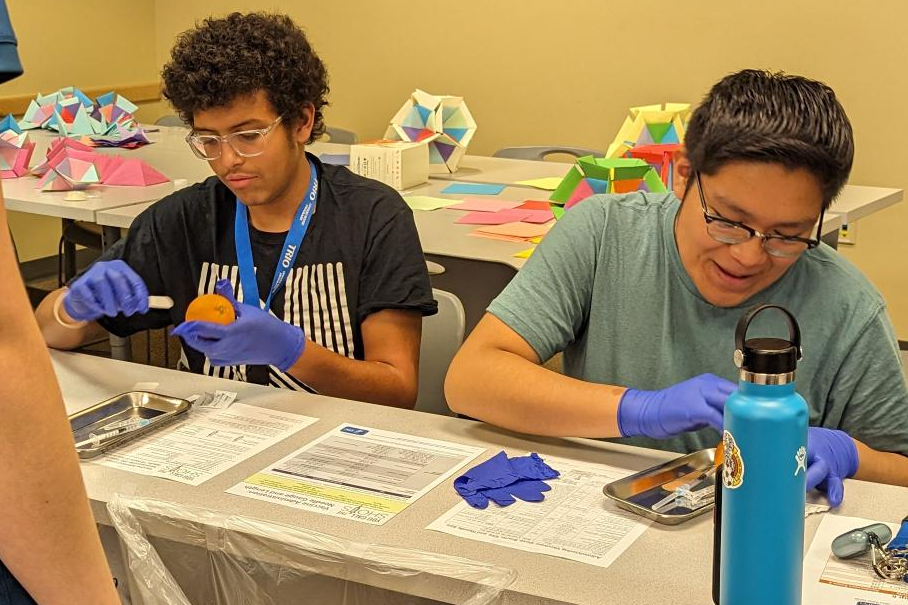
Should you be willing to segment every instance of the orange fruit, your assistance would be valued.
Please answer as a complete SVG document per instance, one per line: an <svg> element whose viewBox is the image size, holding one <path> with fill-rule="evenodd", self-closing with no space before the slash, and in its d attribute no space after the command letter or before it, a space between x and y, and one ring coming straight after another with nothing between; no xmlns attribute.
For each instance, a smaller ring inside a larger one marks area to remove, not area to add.
<svg viewBox="0 0 908 605"><path fill-rule="evenodd" d="M185 316L185 321L203 321L226 325L235 321L235 312L229 300L221 295L215 294L203 294L192 301L188 307Z"/></svg>

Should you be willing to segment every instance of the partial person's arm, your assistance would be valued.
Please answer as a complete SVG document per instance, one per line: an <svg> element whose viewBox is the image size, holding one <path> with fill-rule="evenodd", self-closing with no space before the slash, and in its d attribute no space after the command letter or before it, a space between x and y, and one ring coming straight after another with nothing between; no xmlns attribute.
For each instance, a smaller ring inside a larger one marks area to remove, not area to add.
<svg viewBox="0 0 908 605"><path fill-rule="evenodd" d="M361 327L364 350L364 360L349 359L307 339L301 328L283 321L256 306L241 304L236 300L229 280L218 280L215 292L227 298L236 311L236 320L226 325L202 321L187 321L176 327L172 333L182 338L187 345L203 353L212 365L272 365L304 382L322 394L412 409L417 395L418 365L421 330L421 312L417 310L385 309L369 314L363 321Z"/></svg>
<svg viewBox="0 0 908 605"><path fill-rule="evenodd" d="M0 199L0 299L0 365L5 373L0 385L0 483L0 558L37 602L43 605L69 605L73 603L114 604L119 602L90 511L62 399L48 355L32 313L10 245L5 212Z"/></svg>
<svg viewBox="0 0 908 605"><path fill-rule="evenodd" d="M908 487L908 457L898 453L884 452L876 450L855 439L859 460L859 466L854 478L860 480L897 485Z"/></svg>
<svg viewBox="0 0 908 605"><path fill-rule="evenodd" d="M307 341L304 352L288 372L324 395L413 409L418 391L418 368L422 321L422 313L417 310L386 309L367 315L361 326L364 351L364 360L355 360L339 354L311 341Z"/></svg>
<svg viewBox="0 0 908 605"><path fill-rule="evenodd" d="M52 348L62 350L70 350L80 346L103 335L106 331L96 322L80 322L69 316L61 302L56 301L67 292L67 288L60 288L47 295L41 302L35 311L35 316L46 345ZM54 308L57 304L57 317L54 316Z"/></svg>
<svg viewBox="0 0 908 605"><path fill-rule="evenodd" d="M554 436L597 437L618 437L617 409L626 388L583 381L546 369L533 348L518 334L498 318L487 313L472 332L452 362L445 381L445 397L453 411L508 429L531 434Z"/></svg>
<svg viewBox="0 0 908 605"><path fill-rule="evenodd" d="M36 311L36 317L43 336L48 346L59 349L71 349L103 334L104 329L94 321L105 316L112 318L122 314L127 317L149 312L148 289L144 281L127 263L120 259L97 261L71 284L71 288L64 288L54 291L43 300Z"/></svg>

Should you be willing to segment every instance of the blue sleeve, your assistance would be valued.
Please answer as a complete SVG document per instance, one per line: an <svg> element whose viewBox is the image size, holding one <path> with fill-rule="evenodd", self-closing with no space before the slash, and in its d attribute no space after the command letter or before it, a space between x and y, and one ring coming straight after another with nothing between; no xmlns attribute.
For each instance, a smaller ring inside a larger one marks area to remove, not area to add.
<svg viewBox="0 0 908 605"><path fill-rule="evenodd" d="M17 47L17 40L14 33L5 0L0 0L0 83L8 81L22 74L23 70L19 57Z"/></svg>

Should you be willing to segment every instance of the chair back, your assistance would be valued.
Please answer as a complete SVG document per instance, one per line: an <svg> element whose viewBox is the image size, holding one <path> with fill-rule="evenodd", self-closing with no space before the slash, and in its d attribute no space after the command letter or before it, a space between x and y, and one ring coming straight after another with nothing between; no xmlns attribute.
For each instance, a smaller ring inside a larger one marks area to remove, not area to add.
<svg viewBox="0 0 908 605"><path fill-rule="evenodd" d="M174 114L162 116L155 121L155 125L163 126L180 127L188 127L179 116Z"/></svg>
<svg viewBox="0 0 908 605"><path fill-rule="evenodd" d="M358 136L352 131L336 127L326 126L326 133L330 143L347 144L352 145L358 143Z"/></svg>
<svg viewBox="0 0 908 605"><path fill-rule="evenodd" d="M453 416L454 414L448 407L444 394L444 380L451 362L463 341L465 329L465 317L463 305L458 297L447 291L433 289L433 295L438 303L438 314L423 318L420 354L418 397L415 410Z"/></svg>

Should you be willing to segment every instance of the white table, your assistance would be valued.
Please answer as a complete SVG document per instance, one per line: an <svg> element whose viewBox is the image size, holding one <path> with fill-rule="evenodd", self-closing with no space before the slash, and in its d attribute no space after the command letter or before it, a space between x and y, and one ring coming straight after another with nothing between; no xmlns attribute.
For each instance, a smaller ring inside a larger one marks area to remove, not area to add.
<svg viewBox="0 0 908 605"><path fill-rule="evenodd" d="M478 323L488 305L502 290L527 260L513 255L528 248L532 244L497 240L469 235L478 226L458 224L454 221L467 212L443 208L435 211L415 211L414 216L424 253L428 259L445 267L444 274L432 276L433 286L455 293L464 305L467 334ZM99 225L119 228L128 228L137 215L146 209L150 203L98 211L96 218ZM491 199L517 200L546 200L551 192L534 188L511 186L495 196L476 196ZM453 182L442 180L432 180L425 184L402 191L402 195L423 195L460 200L464 195L449 195L440 193ZM839 215L830 213L824 218L823 234L836 233L842 223ZM863 189L850 198L859 208L864 200L874 200L873 192Z"/></svg>
<svg viewBox="0 0 908 605"><path fill-rule="evenodd" d="M590 604L613 603L699 605L710 602L712 522L709 514L675 527L652 525L625 553L606 569L437 533L423 528L460 501L448 482L432 491L384 526L373 526L223 493L226 489L343 422L486 447L488 455L503 448L514 454L525 451L639 470L673 457L670 453L583 439L548 439L527 437L471 421L287 391L72 353L51 353L68 411L72 412L132 388L139 381L159 381L158 392L180 397L221 388L239 393L241 402L321 418L316 424L197 487L83 463L83 475L97 522L110 524L105 505L115 493L127 493L139 498L157 499L311 529L356 541L435 552L510 567L518 572L517 580L505 593L503 603L537 605L563 603ZM848 480L844 505L836 513L893 522L902 519L908 506L908 489ZM806 548L820 520L816 515L807 519ZM421 595L444 599L443 593L431 594L437 585L428 583Z"/></svg>

